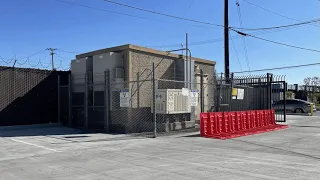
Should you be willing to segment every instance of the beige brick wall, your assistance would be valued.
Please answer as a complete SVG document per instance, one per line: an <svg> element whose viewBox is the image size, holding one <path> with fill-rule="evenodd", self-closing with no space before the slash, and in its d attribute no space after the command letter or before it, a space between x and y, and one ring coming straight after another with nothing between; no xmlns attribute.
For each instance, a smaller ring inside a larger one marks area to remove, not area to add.
<svg viewBox="0 0 320 180"><path fill-rule="evenodd" d="M174 77L174 70L175 66L174 65L174 61L175 59L169 57L156 55L143 52L135 51L131 50L130 52L131 56L130 55L131 65L131 72L133 80L137 80L137 73L140 73L140 80L151 79L152 62L153 63L155 63L156 70L156 74L157 78L164 79L173 79Z"/></svg>
<svg viewBox="0 0 320 180"><path fill-rule="evenodd" d="M129 76L131 77L131 81L135 81L139 80L139 82L130 83L130 87L131 91L132 99L131 103L133 108L140 107L150 107L151 103L152 95L152 63L155 62L156 76L157 79L162 79L175 80L175 74L177 70L174 63L176 59L171 57L156 55L149 53L132 50L130 50L130 65ZM215 78L215 69L214 65L210 65L196 62L195 65L199 66L200 69L203 69L204 74L208 74L208 78L207 81L211 84L208 87L208 93L207 97L209 101L207 109L209 110L213 105L214 87L213 85ZM174 88L181 85L182 88L183 83L177 83L171 82L159 81L159 88ZM141 82L143 80L151 80L149 81Z"/></svg>
<svg viewBox="0 0 320 180"><path fill-rule="evenodd" d="M131 81L135 81L150 80L150 81L131 83L132 103L132 107L150 107L152 96L152 63L155 63L156 75L156 79L168 79L173 80L175 71L175 65L174 63L175 59L169 57L156 55L143 52L136 51L130 50L130 59L131 63L130 64L131 68L129 72L130 73Z"/></svg>

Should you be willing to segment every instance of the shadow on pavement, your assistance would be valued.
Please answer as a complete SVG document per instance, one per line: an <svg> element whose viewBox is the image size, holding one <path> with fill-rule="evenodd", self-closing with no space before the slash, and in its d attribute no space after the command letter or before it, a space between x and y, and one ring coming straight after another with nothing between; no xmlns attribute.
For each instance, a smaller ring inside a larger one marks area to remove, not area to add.
<svg viewBox="0 0 320 180"><path fill-rule="evenodd" d="M290 125L290 127L295 127L308 128L320 128L320 126L312 126L298 125Z"/></svg>
<svg viewBox="0 0 320 180"><path fill-rule="evenodd" d="M246 143L252 145L254 145L267 148L280 151L289 153L297 155L303 157L305 157L313 159L320 160L320 157L315 156L311 155L298 152L293 151L280 148L270 146L262 144L260 144L253 142L246 141L238 139L230 139L230 141L234 141Z"/></svg>
<svg viewBox="0 0 320 180"><path fill-rule="evenodd" d="M182 136L183 137L201 137L200 134L196 134L192 135Z"/></svg>
<svg viewBox="0 0 320 180"><path fill-rule="evenodd" d="M33 136L40 136L61 135L66 135L65 139L66 138L83 138L88 137L90 136L85 136L80 134L97 133L101 133L101 131L92 131L77 129L70 128L64 127L58 124L46 124L42 125L32 125L20 126L4 127L0 127L0 137L12 137ZM68 135L75 135L69 137Z"/></svg>

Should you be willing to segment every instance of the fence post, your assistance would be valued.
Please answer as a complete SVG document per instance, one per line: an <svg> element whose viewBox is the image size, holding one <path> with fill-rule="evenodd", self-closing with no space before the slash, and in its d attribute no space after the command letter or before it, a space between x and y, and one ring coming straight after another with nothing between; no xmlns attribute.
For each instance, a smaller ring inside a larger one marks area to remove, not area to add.
<svg viewBox="0 0 320 180"><path fill-rule="evenodd" d="M267 74L267 82L268 86L267 91L268 107L268 109L271 109L272 105L272 74L268 73Z"/></svg>
<svg viewBox="0 0 320 180"><path fill-rule="evenodd" d="M156 106L155 102L156 98L156 80L155 69L155 65L153 62L152 67L152 72L153 88L153 97L152 101L153 111L153 117L154 127L153 134L155 139L157 135L157 126L156 111Z"/></svg>
<svg viewBox="0 0 320 180"><path fill-rule="evenodd" d="M218 103L218 112L222 111L221 110L221 106L222 96L222 86L223 82L222 77L223 79L223 73L221 73L220 80L219 92Z"/></svg>
<svg viewBox="0 0 320 180"><path fill-rule="evenodd" d="M140 74L138 71L136 75L137 75L137 107L140 108L140 101L139 103L140 99Z"/></svg>
<svg viewBox="0 0 320 180"><path fill-rule="evenodd" d="M69 74L68 77L68 126L71 127L72 125L72 81L71 74Z"/></svg>
<svg viewBox="0 0 320 180"><path fill-rule="evenodd" d="M88 82L87 73L85 73L85 88L84 103L84 122L85 120L84 124L84 127L87 128L88 128Z"/></svg>
<svg viewBox="0 0 320 180"><path fill-rule="evenodd" d="M315 90L315 86L313 84L312 89L312 98L311 102L314 103L314 98ZM311 109L312 109L312 108L311 107Z"/></svg>
<svg viewBox="0 0 320 180"><path fill-rule="evenodd" d="M61 118L60 111L60 106L61 108L60 99L60 76L61 75L57 74L57 89L58 87L57 92L58 100L57 98L58 103L57 101L58 107L58 123L62 123L61 122L60 116Z"/></svg>
<svg viewBox="0 0 320 180"><path fill-rule="evenodd" d="M110 113L110 76L109 71L105 71L104 74L104 113L104 128L106 132L108 132L110 131L109 127Z"/></svg>
<svg viewBox="0 0 320 180"><path fill-rule="evenodd" d="M286 122L286 91L287 89L285 79L283 79L283 83L284 87L283 90L284 88L283 93L284 107L284 122Z"/></svg>
<svg viewBox="0 0 320 180"><path fill-rule="evenodd" d="M204 77L203 71L204 70L200 69L200 106L201 112L204 112L204 91L203 87Z"/></svg>
<svg viewBox="0 0 320 180"><path fill-rule="evenodd" d="M231 73L230 84L230 86L231 90L230 88L231 92L230 90L229 104L229 111L232 111L232 99L233 85L234 73Z"/></svg>

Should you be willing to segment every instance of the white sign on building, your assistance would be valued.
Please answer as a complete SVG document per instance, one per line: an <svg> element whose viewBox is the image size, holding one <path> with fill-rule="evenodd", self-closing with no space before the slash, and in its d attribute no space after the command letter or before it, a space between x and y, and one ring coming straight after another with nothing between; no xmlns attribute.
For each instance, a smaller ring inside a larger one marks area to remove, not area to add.
<svg viewBox="0 0 320 180"><path fill-rule="evenodd" d="M239 100L243 100L244 98L244 89L242 89L238 88L237 91L237 99Z"/></svg>
<svg viewBox="0 0 320 180"><path fill-rule="evenodd" d="M124 90L120 90L120 107L129 107L130 105L130 94L128 89L122 89Z"/></svg>
<svg viewBox="0 0 320 180"><path fill-rule="evenodd" d="M190 105L193 106L198 106L198 100L199 94L199 90L191 90L190 93Z"/></svg>

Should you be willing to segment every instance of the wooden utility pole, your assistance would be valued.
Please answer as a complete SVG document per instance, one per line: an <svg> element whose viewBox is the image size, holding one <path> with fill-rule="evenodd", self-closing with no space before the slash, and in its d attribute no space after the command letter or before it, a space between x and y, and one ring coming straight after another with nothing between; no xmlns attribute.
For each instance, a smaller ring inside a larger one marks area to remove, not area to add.
<svg viewBox="0 0 320 180"><path fill-rule="evenodd" d="M46 49L50 51L51 58L52 70L55 70L54 65L54 53L55 55L54 51L58 49L55 48L48 48Z"/></svg>
<svg viewBox="0 0 320 180"><path fill-rule="evenodd" d="M224 57L225 69L224 67L225 73L225 77L228 82L230 78L230 73L229 56L229 32L228 15L228 0L224 0L224 55L225 53Z"/></svg>
<svg viewBox="0 0 320 180"><path fill-rule="evenodd" d="M186 49L185 47L186 55L185 67L186 73L186 87L189 88L189 72L190 71L191 74L191 69L189 70L188 67L188 33L186 33Z"/></svg>

